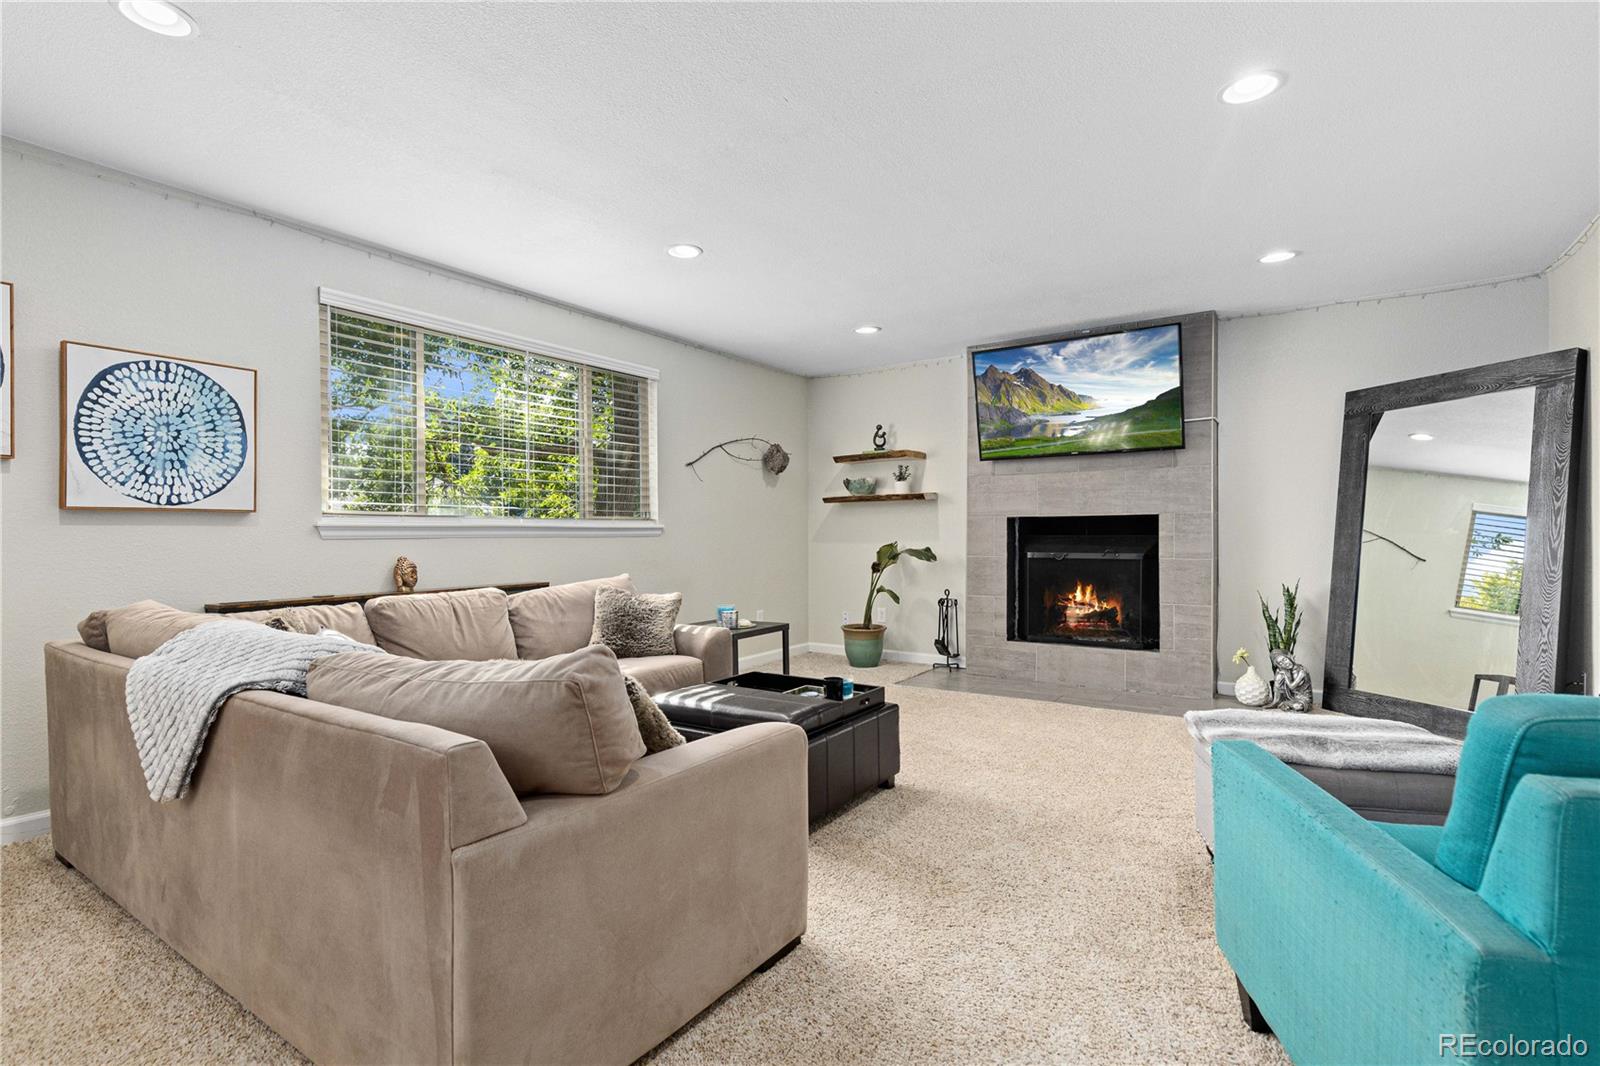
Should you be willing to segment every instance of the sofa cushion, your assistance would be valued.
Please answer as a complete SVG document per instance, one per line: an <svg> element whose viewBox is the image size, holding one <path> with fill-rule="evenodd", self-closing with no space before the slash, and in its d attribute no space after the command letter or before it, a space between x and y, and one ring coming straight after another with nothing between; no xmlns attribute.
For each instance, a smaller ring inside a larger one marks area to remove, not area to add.
<svg viewBox="0 0 1600 1066"><path fill-rule="evenodd" d="M624 673L639 680L647 692L653 695L679 688L700 684L706 680L703 676L703 665L700 659L682 655L659 655L618 659Z"/></svg>
<svg viewBox="0 0 1600 1066"><path fill-rule="evenodd" d="M123 607L95 612L78 625L80 635L89 646L121 656L136 658L147 655L174 636L205 623L230 620L228 616L183 611L153 600L145 600Z"/></svg>
<svg viewBox="0 0 1600 1066"><path fill-rule="evenodd" d="M590 642L607 644L621 659L676 654L674 631L682 600L682 594L638 594L611 587L600 587L595 594L594 623Z"/></svg>
<svg viewBox="0 0 1600 1066"><path fill-rule="evenodd" d="M269 624L273 617L281 618L289 627L291 631L314 635L326 627L364 643L375 644L376 640L360 603L351 602L342 604L294 606L259 611L241 612L220 616Z"/></svg>
<svg viewBox="0 0 1600 1066"><path fill-rule="evenodd" d="M613 577L588 580L521 592L510 596L508 602L509 616L519 658L540 659L573 651L589 643L593 628L596 589L603 586L620 588L632 593L634 586L628 573Z"/></svg>
<svg viewBox="0 0 1600 1066"><path fill-rule="evenodd" d="M1600 778L1600 700L1576 695L1518 694L1486 699L1470 719L1460 761L1452 803L1436 853L1437 866L1460 883L1475 890L1479 886L1503 814L1520 779L1527 774Z"/></svg>
<svg viewBox="0 0 1600 1066"><path fill-rule="evenodd" d="M645 749L621 671L609 650L598 646L539 661L419 661L414 658L360 654L336 655L314 663L308 675L308 695L314 700L408 721L422 722L485 741L514 791L599 795L615 789Z"/></svg>
<svg viewBox="0 0 1600 1066"><path fill-rule="evenodd" d="M366 602L365 616L378 646L392 654L426 660L484 660L517 658L516 644L508 619L507 594L498 588L484 588L442 593L408 594L380 597Z"/></svg>
<svg viewBox="0 0 1600 1066"><path fill-rule="evenodd" d="M624 674L626 688L647 753L651 754L684 744L686 740L675 728L637 678Z"/></svg>

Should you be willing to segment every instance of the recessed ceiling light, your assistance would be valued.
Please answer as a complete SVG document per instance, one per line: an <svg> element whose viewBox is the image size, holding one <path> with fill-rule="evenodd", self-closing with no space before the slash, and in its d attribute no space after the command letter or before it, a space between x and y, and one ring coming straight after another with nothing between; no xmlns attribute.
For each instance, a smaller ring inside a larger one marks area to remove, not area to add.
<svg viewBox="0 0 1600 1066"><path fill-rule="evenodd" d="M856 327L854 332L863 335L869 335L881 332L882 326L867 324Z"/></svg>
<svg viewBox="0 0 1600 1066"><path fill-rule="evenodd" d="M1246 75L1234 81L1221 91L1221 100L1231 104L1242 104L1257 101L1269 95L1280 87L1283 81L1283 76L1276 72L1264 71Z"/></svg>
<svg viewBox="0 0 1600 1066"><path fill-rule="evenodd" d="M180 38L193 36L198 33L198 25L192 17L181 9L165 0L112 0L113 4L124 17L142 28L161 35Z"/></svg>
<svg viewBox="0 0 1600 1066"><path fill-rule="evenodd" d="M1431 434L1424 432L1416 432L1409 435L1410 440L1421 442L1425 442L1435 440Z"/></svg>
<svg viewBox="0 0 1600 1066"><path fill-rule="evenodd" d="M703 254L703 248L697 245L684 243L671 245L666 249L668 254L674 257L682 259L690 259L695 258Z"/></svg>
<svg viewBox="0 0 1600 1066"><path fill-rule="evenodd" d="M1258 261L1263 264L1275 264L1288 261L1296 257L1298 253L1292 250L1276 250L1267 253L1261 256Z"/></svg>

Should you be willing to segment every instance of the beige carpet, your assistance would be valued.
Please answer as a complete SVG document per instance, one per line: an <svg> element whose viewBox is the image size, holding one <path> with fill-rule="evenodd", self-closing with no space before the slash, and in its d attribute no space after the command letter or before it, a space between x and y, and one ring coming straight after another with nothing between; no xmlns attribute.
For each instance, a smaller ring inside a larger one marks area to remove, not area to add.
<svg viewBox="0 0 1600 1066"><path fill-rule="evenodd" d="M1240 1021L1231 978L1211 935L1210 866L1193 828L1189 751L1180 719L901 686L903 766L898 788L873 795L819 826L812 836L810 926L802 945L774 969L744 982L650 1056L658 1063L901 1062L1285 1063L1276 1041L1249 1033ZM78 876L54 863L46 840L7 846L0 857L0 1058L9 1063L294 1061L295 1052ZM856 680L894 682L922 668L888 663L876 671L849 670ZM794 672L846 672L842 661L803 655Z"/></svg>

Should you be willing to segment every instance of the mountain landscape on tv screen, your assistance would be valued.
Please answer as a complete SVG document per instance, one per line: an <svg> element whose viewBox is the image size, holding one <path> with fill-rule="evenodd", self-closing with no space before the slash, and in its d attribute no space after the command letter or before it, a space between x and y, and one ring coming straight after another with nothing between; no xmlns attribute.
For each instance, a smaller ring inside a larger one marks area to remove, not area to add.
<svg viewBox="0 0 1600 1066"><path fill-rule="evenodd" d="M987 459L1175 448L1183 446L1182 396L1177 325L974 353L975 394L981 456Z"/></svg>

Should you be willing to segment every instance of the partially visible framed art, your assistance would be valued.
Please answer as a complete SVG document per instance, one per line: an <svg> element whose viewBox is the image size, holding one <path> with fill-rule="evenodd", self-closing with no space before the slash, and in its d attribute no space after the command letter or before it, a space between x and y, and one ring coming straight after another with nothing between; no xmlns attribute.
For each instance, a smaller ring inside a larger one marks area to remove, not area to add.
<svg viewBox="0 0 1600 1066"><path fill-rule="evenodd" d="M61 342L60 505L62 509L251 512L256 509L257 451L256 424L257 373L248 368L72 341Z"/></svg>
<svg viewBox="0 0 1600 1066"><path fill-rule="evenodd" d="M0 282L0 338L0 459L10 459L14 457L14 428L15 414L14 391L14 288L10 282Z"/></svg>

